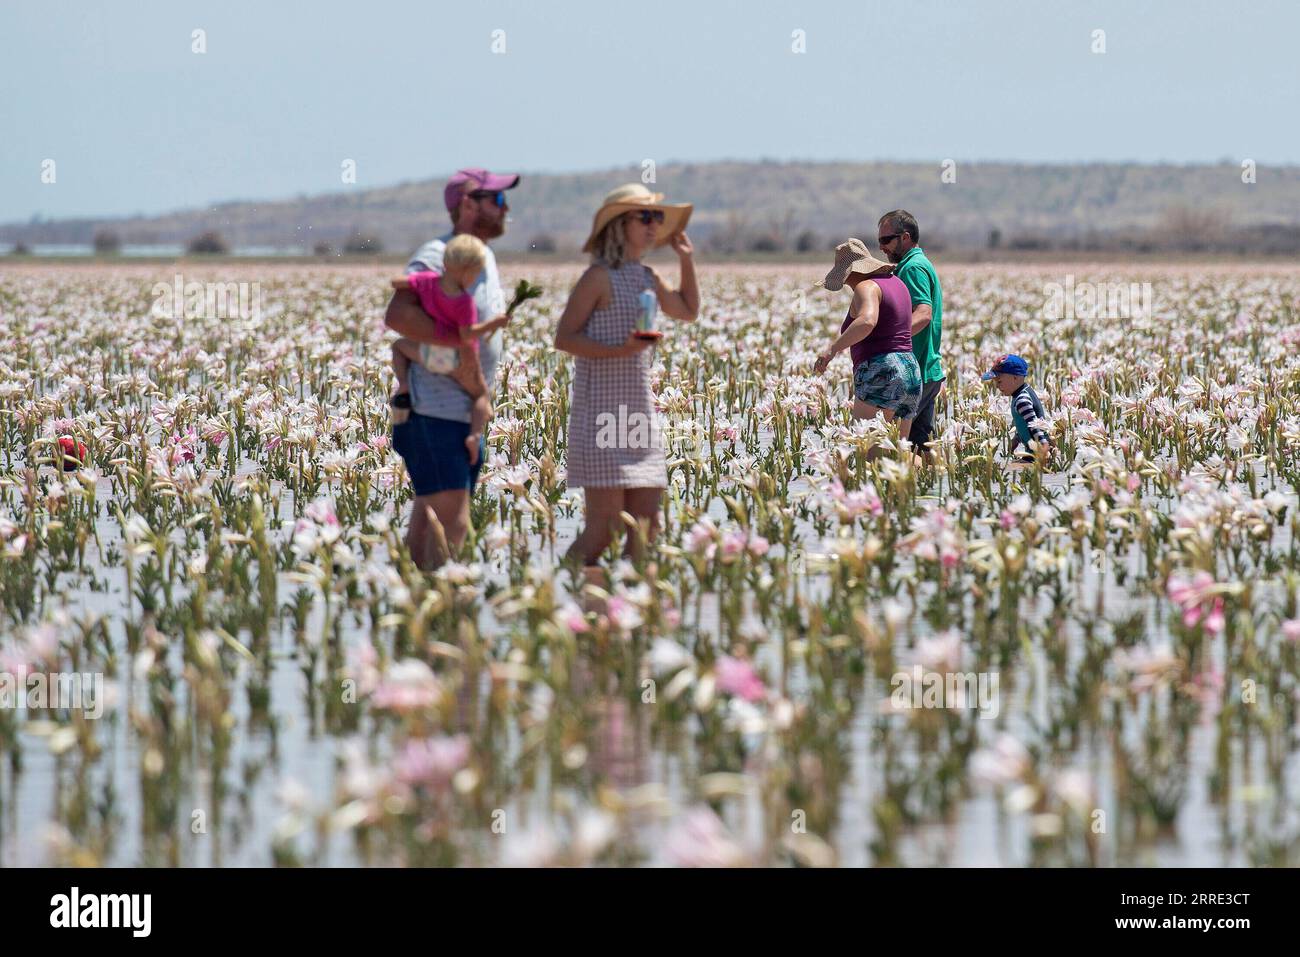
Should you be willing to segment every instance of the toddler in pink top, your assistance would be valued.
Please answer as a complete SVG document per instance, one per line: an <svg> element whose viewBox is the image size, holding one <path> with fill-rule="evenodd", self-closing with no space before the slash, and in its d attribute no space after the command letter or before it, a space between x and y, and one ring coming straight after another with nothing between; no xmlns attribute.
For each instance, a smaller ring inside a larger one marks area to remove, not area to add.
<svg viewBox="0 0 1300 957"><path fill-rule="evenodd" d="M463 233L453 238L446 246L442 272L422 271L391 281L394 289L410 289L416 294L423 309L434 322L436 335L477 353L480 339L506 325L505 316L479 324L476 305L469 291L484 267L487 247L478 238ZM432 372L451 374L457 366L457 347L422 343L400 337L392 347L397 388L391 400L394 424L399 424L409 416L409 370L412 362L418 362ZM472 377L454 376L472 398L470 433L465 440L471 466L477 462L480 438L491 414L486 382L480 368L475 363Z"/></svg>

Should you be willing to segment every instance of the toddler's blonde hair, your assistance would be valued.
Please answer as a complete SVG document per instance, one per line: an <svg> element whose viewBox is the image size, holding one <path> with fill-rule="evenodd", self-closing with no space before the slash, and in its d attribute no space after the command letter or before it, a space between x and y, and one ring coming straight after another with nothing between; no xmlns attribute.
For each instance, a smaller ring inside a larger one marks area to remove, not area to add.
<svg viewBox="0 0 1300 957"><path fill-rule="evenodd" d="M457 269L464 267L476 267L480 270L485 266L487 255L487 247L481 240L471 234L458 234L446 245L443 258L443 264L444 270Z"/></svg>

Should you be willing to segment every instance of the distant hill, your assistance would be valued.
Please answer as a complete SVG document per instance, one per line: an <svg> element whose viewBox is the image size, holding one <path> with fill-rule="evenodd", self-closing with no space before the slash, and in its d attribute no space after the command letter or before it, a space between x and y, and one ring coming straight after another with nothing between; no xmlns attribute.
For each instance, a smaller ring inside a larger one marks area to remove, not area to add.
<svg viewBox="0 0 1300 957"><path fill-rule="evenodd" d="M1259 167L1256 184L1243 184L1237 164L1199 165L957 163L955 183L942 182L939 164L903 163L726 162L661 164L653 188L696 205L691 228L701 247L724 251L819 249L846 235L870 236L879 213L900 206L918 215L926 246L971 246L1096 248L1133 234L1172 248L1196 248L1248 227L1264 227L1269 236L1300 237L1300 167ZM69 220L0 225L0 243L90 243L97 232L112 231L124 243L185 243L203 231L214 230L231 246L312 247L321 241L339 249L355 234L376 237L389 252L405 252L443 229L447 222L440 200L444 176L425 181L270 202L235 202L149 217ZM532 243L576 252L601 196L615 185L641 179L639 166L602 171L564 174L528 174L513 194L510 233L499 243L503 250L528 249Z"/></svg>

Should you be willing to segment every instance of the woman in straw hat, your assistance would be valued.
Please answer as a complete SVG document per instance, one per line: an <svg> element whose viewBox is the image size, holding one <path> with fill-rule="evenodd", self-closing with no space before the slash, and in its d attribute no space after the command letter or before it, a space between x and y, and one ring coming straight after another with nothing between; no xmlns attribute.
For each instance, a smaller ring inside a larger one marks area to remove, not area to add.
<svg viewBox="0 0 1300 957"><path fill-rule="evenodd" d="M687 323L697 317L699 302L691 242L683 232L693 207L689 204L667 204L641 184L628 184L609 192L598 209L583 250L591 254L593 263L574 286L556 332L555 347L575 356L568 434L567 485L585 489L585 526L566 556L591 567L609 544L622 512L629 513L642 526L647 542L657 534L663 493L667 485L665 454L650 377L654 339L637 336L637 319L642 310L642 294L648 291L664 314ZM645 252L669 244L680 259L681 289L671 290L653 269L639 261ZM629 533L625 555L637 556L638 535Z"/></svg>
<svg viewBox="0 0 1300 957"><path fill-rule="evenodd" d="M820 284L832 292L848 286L854 295L838 336L816 362L815 373L821 374L836 355L849 349L854 370L853 418L872 418L881 413L886 421L897 420L900 438L906 438L920 402L922 387L920 368L912 351L910 294L905 284L893 274L894 265L875 259L861 240L852 238L837 246L835 263Z"/></svg>

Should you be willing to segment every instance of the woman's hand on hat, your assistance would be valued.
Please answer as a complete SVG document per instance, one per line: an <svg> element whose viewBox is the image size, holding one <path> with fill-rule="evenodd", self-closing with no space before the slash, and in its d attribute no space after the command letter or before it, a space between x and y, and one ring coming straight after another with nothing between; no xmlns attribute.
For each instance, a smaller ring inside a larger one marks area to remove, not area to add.
<svg viewBox="0 0 1300 957"><path fill-rule="evenodd" d="M693 244L685 232L680 232L671 237L669 243L671 247L680 257L685 258L691 256L694 250Z"/></svg>

